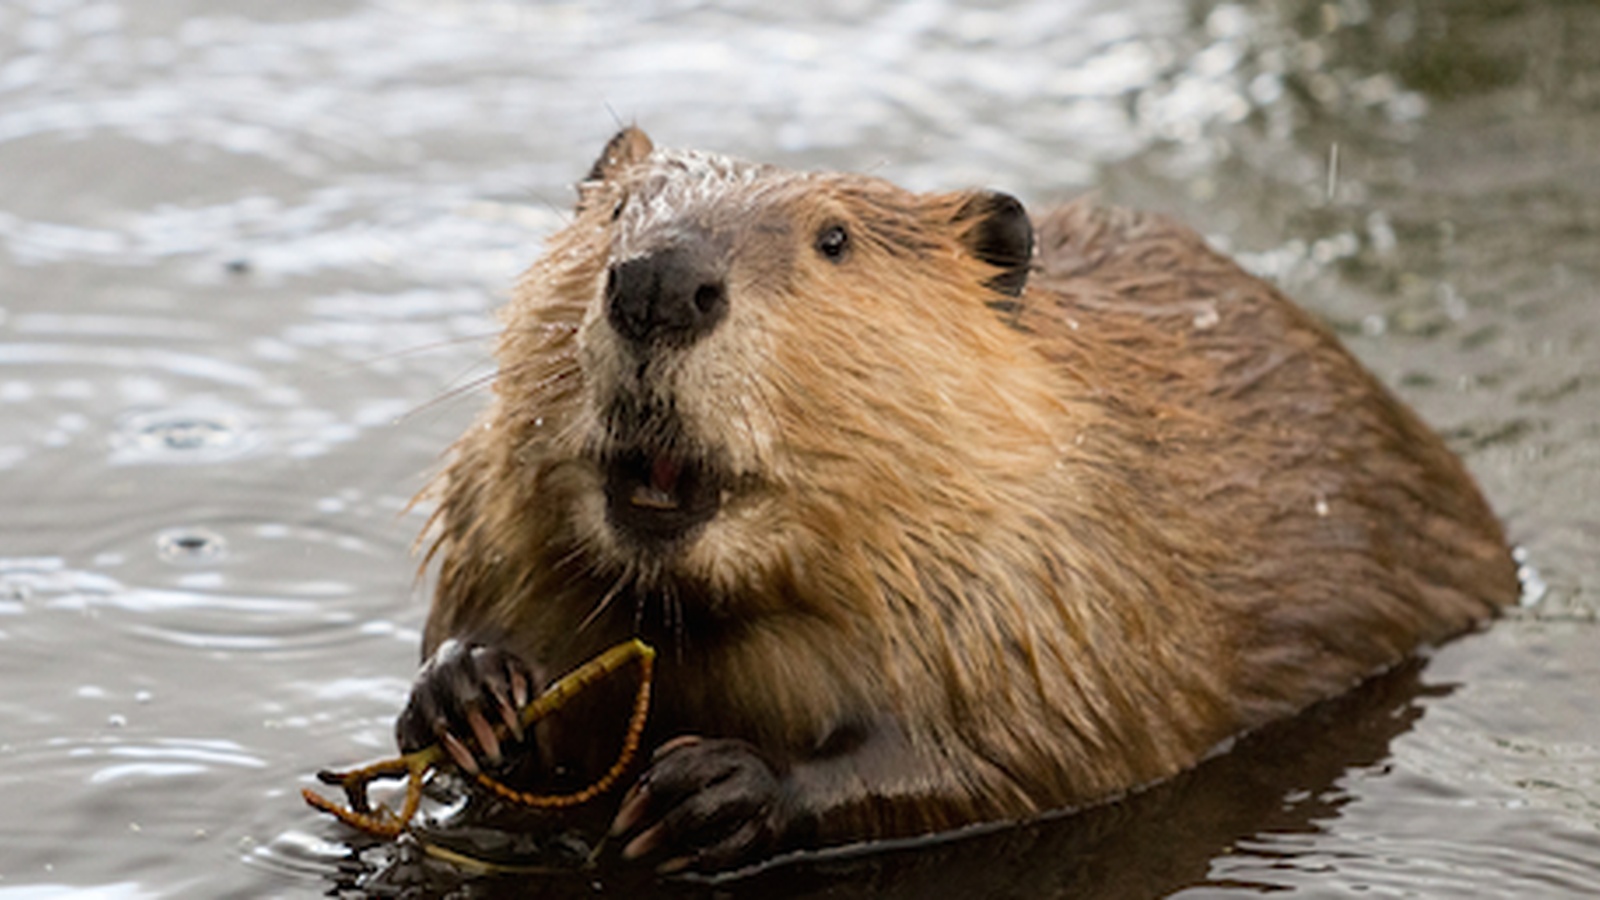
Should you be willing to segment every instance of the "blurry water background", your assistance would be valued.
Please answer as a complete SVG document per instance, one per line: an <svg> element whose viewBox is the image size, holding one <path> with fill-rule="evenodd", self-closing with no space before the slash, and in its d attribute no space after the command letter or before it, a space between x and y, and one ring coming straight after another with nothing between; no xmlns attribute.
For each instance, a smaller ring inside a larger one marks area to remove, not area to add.
<svg viewBox="0 0 1600 900"><path fill-rule="evenodd" d="M1059 853L1070 823L872 861L843 877L847 887L915 896L918 882L998 896L1248 894L1288 887L1316 895L1574 897L1600 892L1600 232L1600 5L1588 0L1024 0L968 6L942 0L828 0L812 4L422 0L8 0L0 5L0 898L316 896L335 889L348 835L296 797L316 768L384 755L414 667L425 601L408 548L422 520L406 503L482 402L493 310L570 205L574 183L620 121L643 124L661 144L700 147L799 167L864 169L920 190L986 184L1040 206L1083 193L1178 214L1320 313L1465 456L1529 561L1526 608L1375 688L1379 694L1199 783L1155 815L1134 810L1095 826L1107 836Z"/></svg>

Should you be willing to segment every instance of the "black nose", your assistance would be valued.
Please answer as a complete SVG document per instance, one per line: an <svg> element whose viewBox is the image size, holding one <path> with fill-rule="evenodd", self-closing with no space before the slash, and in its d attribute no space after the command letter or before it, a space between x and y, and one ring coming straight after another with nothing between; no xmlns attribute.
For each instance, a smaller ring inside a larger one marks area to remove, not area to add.
<svg viewBox="0 0 1600 900"><path fill-rule="evenodd" d="M709 334L728 312L728 301L725 274L719 262L708 249L696 244L665 248L612 267L608 274L606 290L606 309L608 321L621 336L637 344L656 342L687 345Z"/></svg>

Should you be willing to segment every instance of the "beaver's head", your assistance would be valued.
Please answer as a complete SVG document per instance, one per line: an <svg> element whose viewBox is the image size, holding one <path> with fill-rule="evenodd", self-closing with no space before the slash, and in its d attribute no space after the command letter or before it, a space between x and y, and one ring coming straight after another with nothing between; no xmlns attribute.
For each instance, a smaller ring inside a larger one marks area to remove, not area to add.
<svg viewBox="0 0 1600 900"><path fill-rule="evenodd" d="M628 128L612 139L582 185L575 219L522 282L501 348L500 416L516 441L515 460L533 474L541 515L557 515L591 567L613 567L646 582L669 578L716 598L739 592L762 574L805 567L812 553L861 552L855 544L879 530L891 545L948 517L969 530L1002 501L1003 487L1056 458L1043 409L1052 392L1021 336L1005 323L1027 280L1033 232L1022 206L1009 195L985 191L920 195L865 176L799 173L707 154L656 149L642 132Z"/></svg>

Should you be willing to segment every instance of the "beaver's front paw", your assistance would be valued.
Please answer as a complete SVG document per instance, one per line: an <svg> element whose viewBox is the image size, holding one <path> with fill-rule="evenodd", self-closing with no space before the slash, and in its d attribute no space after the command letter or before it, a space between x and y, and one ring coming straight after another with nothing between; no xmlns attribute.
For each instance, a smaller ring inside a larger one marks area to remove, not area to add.
<svg viewBox="0 0 1600 900"><path fill-rule="evenodd" d="M611 834L628 838L622 849L623 859L659 861L656 870L665 873L687 869L712 871L754 861L775 850L787 829L790 817L780 777L752 746L742 741L685 736L673 739L655 752L650 767L625 798L613 824Z"/></svg>
<svg viewBox="0 0 1600 900"><path fill-rule="evenodd" d="M529 702L536 686L529 668L515 655L494 647L451 640L444 642L418 672L407 707L396 722L396 737L402 752L410 752L436 742L441 744L460 767L474 774L483 768L500 769L510 747L521 743L524 735L517 711Z"/></svg>

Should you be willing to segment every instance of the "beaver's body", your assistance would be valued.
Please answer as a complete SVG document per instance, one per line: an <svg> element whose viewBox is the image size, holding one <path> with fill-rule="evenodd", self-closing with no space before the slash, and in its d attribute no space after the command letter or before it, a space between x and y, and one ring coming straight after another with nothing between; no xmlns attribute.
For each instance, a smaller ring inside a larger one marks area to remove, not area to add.
<svg viewBox="0 0 1600 900"><path fill-rule="evenodd" d="M662 650L650 742L697 734L660 754L618 818L631 850L714 868L783 846L914 833L1088 803L1173 775L1232 736L1343 690L1424 644L1464 631L1518 594L1501 529L1458 460L1303 311L1169 221L1075 203L1041 218L1034 233L1016 201L999 194L914 195L866 176L800 174L698 154L658 151L632 129L615 138L583 187L578 216L523 281L507 314L494 408L462 441L439 487L439 583L423 653L457 638L424 672L400 733L411 744L431 739L430 721L463 728L479 693L503 693L523 663L543 682L634 633ZM542 765L580 781L616 751L625 696L553 722L538 738Z"/></svg>

